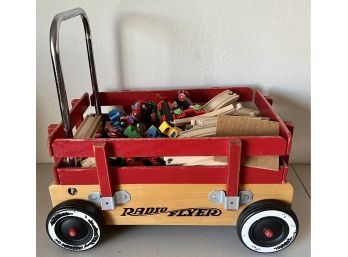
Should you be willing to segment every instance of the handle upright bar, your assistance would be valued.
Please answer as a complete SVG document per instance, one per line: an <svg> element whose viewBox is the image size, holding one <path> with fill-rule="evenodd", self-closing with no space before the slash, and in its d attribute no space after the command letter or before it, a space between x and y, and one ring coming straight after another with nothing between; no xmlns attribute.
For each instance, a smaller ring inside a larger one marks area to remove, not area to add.
<svg viewBox="0 0 348 257"><path fill-rule="evenodd" d="M93 92L95 99L95 106L96 114L100 116L101 112L99 98L99 93L96 75L94 59L92 45L90 25L89 24L87 15L82 8L76 8L55 15L52 21L50 31L50 48L52 63L54 71L56 85L62 120L66 137L71 138L73 137L71 124L69 114L69 108L65 85L63 75L60 58L59 43L59 36L60 26L61 22L72 18L77 16L81 17L83 23L88 56L90 73Z"/></svg>

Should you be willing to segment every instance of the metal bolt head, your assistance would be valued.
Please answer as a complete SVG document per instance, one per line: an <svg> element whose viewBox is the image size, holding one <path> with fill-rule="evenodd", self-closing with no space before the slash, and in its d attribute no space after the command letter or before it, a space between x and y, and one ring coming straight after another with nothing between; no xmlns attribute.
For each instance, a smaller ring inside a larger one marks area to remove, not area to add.
<svg viewBox="0 0 348 257"><path fill-rule="evenodd" d="M77 193L77 189L75 188L70 188L69 187L68 192L70 195L75 195Z"/></svg>
<svg viewBox="0 0 348 257"><path fill-rule="evenodd" d="M123 195L122 197L124 200L128 198L127 195Z"/></svg>

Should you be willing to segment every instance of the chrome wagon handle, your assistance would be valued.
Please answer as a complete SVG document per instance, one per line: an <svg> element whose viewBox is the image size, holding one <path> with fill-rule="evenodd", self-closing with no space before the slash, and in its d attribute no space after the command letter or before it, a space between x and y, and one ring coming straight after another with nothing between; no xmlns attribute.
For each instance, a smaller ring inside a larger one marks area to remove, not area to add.
<svg viewBox="0 0 348 257"><path fill-rule="evenodd" d="M101 113L99 98L99 94L97 81L94 60L91 37L91 32L89 23L87 15L82 8L76 8L55 15L52 21L50 31L50 48L52 63L54 71L56 85L62 120L66 137L71 138L73 137L69 114L69 108L65 86L61 64L60 58L59 43L59 34L60 26L61 22L75 17L76 16L80 15L83 23L84 28L89 64L93 92L95 99L95 106L96 114L100 115Z"/></svg>

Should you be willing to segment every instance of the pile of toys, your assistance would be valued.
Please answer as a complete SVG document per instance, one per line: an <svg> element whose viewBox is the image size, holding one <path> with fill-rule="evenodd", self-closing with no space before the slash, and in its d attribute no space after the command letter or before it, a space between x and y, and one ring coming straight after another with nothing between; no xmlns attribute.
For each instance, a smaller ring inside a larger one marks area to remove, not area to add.
<svg viewBox="0 0 348 257"><path fill-rule="evenodd" d="M184 90L179 90L176 99L172 102L161 101L157 103L154 102L138 101L131 107L132 111L128 115L123 109L116 107L112 107L108 114L110 121L107 121L105 125L104 134L106 137L115 138L127 137L128 138L151 138L166 137L175 138L179 136L182 129L175 125L175 120L205 114L205 112L202 108L202 106L191 101L189 92Z"/></svg>
<svg viewBox="0 0 348 257"><path fill-rule="evenodd" d="M185 90L179 90L176 97L172 102L161 101L157 102L139 100L132 105L130 113L125 112L122 107L111 107L108 113L109 120L106 121L104 127L100 133L98 132L96 137L113 138L162 138L160 137L178 138L216 136L217 120L220 115L246 116L256 118L261 113L251 109L244 108L241 103L235 102L239 99L239 95L229 90L224 91L214 97L209 101L203 105L191 101L189 92ZM137 157L133 158L109 158L110 165L115 166L151 166L166 165L167 161L162 157ZM95 166L95 160L92 156L81 161L80 165L84 167L90 167Z"/></svg>

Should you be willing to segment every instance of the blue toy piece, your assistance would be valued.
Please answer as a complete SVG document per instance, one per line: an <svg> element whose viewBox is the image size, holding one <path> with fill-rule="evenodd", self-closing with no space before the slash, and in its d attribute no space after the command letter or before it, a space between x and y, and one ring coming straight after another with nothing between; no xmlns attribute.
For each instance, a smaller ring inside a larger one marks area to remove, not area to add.
<svg viewBox="0 0 348 257"><path fill-rule="evenodd" d="M161 137L161 132L153 125L151 126L150 126L146 132L145 131L146 136L150 138L154 138Z"/></svg>
<svg viewBox="0 0 348 257"><path fill-rule="evenodd" d="M108 115L111 122L115 127L115 123L119 122L120 117L123 116L127 115L123 110L116 107L114 107L109 111Z"/></svg>

